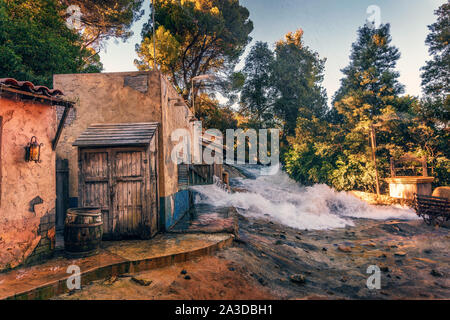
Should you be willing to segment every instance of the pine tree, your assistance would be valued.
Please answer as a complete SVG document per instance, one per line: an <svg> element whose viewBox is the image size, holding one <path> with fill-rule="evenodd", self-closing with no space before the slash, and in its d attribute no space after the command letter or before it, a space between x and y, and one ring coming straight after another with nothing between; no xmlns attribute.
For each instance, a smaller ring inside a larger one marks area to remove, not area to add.
<svg viewBox="0 0 450 320"><path fill-rule="evenodd" d="M271 80L272 69L274 60L274 54L269 48L267 43L261 42L257 42L252 48L245 61L245 65L243 69L243 73L245 77L245 81L241 93L240 113L249 120L249 126L259 128L270 126L273 122L273 115L272 111L273 103L273 88Z"/></svg>
<svg viewBox="0 0 450 320"><path fill-rule="evenodd" d="M422 84L423 90L426 95L424 100L422 112L426 113L426 116L440 121L446 123L450 120L450 94L449 96L450 86L450 3L448 2L438 8L435 13L438 17L437 21L428 27L431 32L426 39L426 43L429 47L429 52L432 58L422 69Z"/></svg>
<svg viewBox="0 0 450 320"><path fill-rule="evenodd" d="M341 117L341 131L340 140L335 142L342 145L343 151L337 161L337 168L332 174L332 180L335 186L341 189L360 189L368 191L375 191L375 167L371 154L371 145L368 140L373 124L383 125L378 135L378 159L377 168L387 171L387 161L392 154L405 152L408 147L403 139L402 125L398 125L398 114L408 112L414 99L409 97L398 97L405 90L398 80L399 74L395 69L396 63L400 56L399 50L391 45L390 24L385 24L376 29L366 25L358 29L358 39L352 46L349 66L343 69L344 77L341 81L341 87L336 94L333 102L334 106Z"/></svg>
<svg viewBox="0 0 450 320"><path fill-rule="evenodd" d="M449 89L450 67L450 4L448 1L436 10L437 21L428 27L430 32L426 39L426 43L429 47L429 52L432 58L422 69L422 87L425 95L415 109L417 125L411 128L411 136L417 144L417 153L427 156L428 160L431 165L431 172L435 178L434 182L435 186L449 185L450 181L450 130L447 128L450 120L450 100Z"/></svg>

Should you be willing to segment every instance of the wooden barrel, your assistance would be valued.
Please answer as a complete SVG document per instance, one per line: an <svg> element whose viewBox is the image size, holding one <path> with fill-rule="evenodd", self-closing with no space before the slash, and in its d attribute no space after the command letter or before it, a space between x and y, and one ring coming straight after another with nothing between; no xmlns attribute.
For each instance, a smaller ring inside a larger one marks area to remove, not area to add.
<svg viewBox="0 0 450 320"><path fill-rule="evenodd" d="M103 227L101 208L91 208L76 208L68 209L65 222L64 235L65 253L73 257L83 257L98 253L103 233Z"/></svg>

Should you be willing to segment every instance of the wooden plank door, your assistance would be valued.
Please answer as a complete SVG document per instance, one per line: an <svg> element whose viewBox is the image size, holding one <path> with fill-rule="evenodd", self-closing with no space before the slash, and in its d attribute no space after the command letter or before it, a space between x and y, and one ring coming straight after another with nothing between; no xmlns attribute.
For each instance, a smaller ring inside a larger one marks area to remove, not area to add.
<svg viewBox="0 0 450 320"><path fill-rule="evenodd" d="M80 202L82 207L99 207L102 209L103 223L103 230L105 235L111 234L113 230L113 221L111 213L111 201L112 191L110 181L110 165L111 151L107 149L93 149L91 150L81 150L79 156L79 192Z"/></svg>
<svg viewBox="0 0 450 320"><path fill-rule="evenodd" d="M142 236L145 227L143 219L147 212L148 207L146 204L145 183L145 174L146 172L144 164L146 160L145 150L133 149L116 149L113 151L114 157L114 162L113 166L114 170L112 180L115 191L114 202L114 217L115 223L114 233L119 234L123 237L133 237Z"/></svg>

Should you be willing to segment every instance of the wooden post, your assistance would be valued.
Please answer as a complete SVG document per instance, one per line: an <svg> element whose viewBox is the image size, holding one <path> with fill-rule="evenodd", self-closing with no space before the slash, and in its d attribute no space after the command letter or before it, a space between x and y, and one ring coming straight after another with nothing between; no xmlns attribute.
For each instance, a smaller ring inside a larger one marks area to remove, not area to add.
<svg viewBox="0 0 450 320"><path fill-rule="evenodd" d="M395 169L395 164L394 159L392 156L390 159L390 165L391 177L395 177L396 176Z"/></svg>
<svg viewBox="0 0 450 320"><path fill-rule="evenodd" d="M71 109L71 107L65 105L63 114L59 124L57 130L55 137L52 142L52 150L55 151L61 135L62 131L64 128L69 112Z"/></svg>
<svg viewBox="0 0 450 320"><path fill-rule="evenodd" d="M371 141L372 149L372 156L375 170L376 180L376 186L377 196L380 196L380 186L378 173L376 161L376 139L375 130L373 125L371 125L370 128Z"/></svg>
<svg viewBox="0 0 450 320"><path fill-rule="evenodd" d="M424 177L428 177L427 164L427 159L428 158L424 157L420 160L422 161L422 174Z"/></svg>

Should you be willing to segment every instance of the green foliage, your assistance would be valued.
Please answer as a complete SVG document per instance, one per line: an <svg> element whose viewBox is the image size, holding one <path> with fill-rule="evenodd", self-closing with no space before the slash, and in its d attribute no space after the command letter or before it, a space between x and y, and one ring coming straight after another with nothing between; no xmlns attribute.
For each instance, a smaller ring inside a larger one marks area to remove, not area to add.
<svg viewBox="0 0 450 320"><path fill-rule="evenodd" d="M326 183L339 190L358 190L374 192L376 183L374 162L371 157L370 128L374 126L376 134L376 143L377 167L381 182L382 191L386 191L387 185L382 180L390 175L389 159L409 153L420 157L427 156L430 172L435 178L435 186L448 185L450 168L450 139L448 127L448 91L436 91L437 87L434 82L425 91L432 89L429 95L420 101L416 97L400 96L404 87L397 81L399 74L395 70L396 61L400 58L399 50L390 45L391 39L388 25L382 25L378 30L365 26L358 30L358 38L352 47L349 66L342 70L345 76L341 81L341 87L335 95L332 109L323 117L310 120L300 116L297 120L295 138L289 139L290 151L285 155L286 170L294 178L304 184ZM448 41L445 46L433 45L435 49L448 50ZM437 64L433 68L444 69L449 65ZM438 37L429 36L427 43L436 38L443 39ZM439 70L437 74L445 73L445 70ZM443 14L442 8L437 12ZM433 26L432 31L438 30Z"/></svg>
<svg viewBox="0 0 450 320"><path fill-rule="evenodd" d="M341 87L335 95L333 108L325 114L323 109L318 108L318 112L307 117L297 117L296 137L290 140L292 151L286 155L286 165L291 172L301 172L302 181L312 183L326 183L340 190L350 190L355 189L374 192L375 188L375 169L371 155L369 136L371 126L377 124L378 161L377 166L382 177L388 173L388 162L391 155L403 153L406 146L402 145L405 129L399 120L399 114L408 114L415 99L408 97L398 97L404 88L397 82L398 74L394 68L400 56L398 50L390 45L389 25L382 25L378 30L363 26L358 31L358 39L352 46L349 66L343 69L344 77L341 81Z"/></svg>
<svg viewBox="0 0 450 320"><path fill-rule="evenodd" d="M426 43L429 47L429 52L432 58L422 69L422 84L423 90L426 95L416 107L414 111L416 112L418 125L412 129L412 136L417 144L417 152L428 157L431 163L436 186L443 185L450 185L450 132L448 126L450 119L450 96L449 92L450 66L450 3L446 2L434 12L437 16L437 21L433 24L429 26L430 33L426 39Z"/></svg>
<svg viewBox="0 0 450 320"><path fill-rule="evenodd" d="M196 117L202 120L202 124L203 128L208 129L219 129L224 135L227 129L237 129L237 121L234 117L234 113L232 109L228 107L224 106L220 106L219 101L215 99L212 99L209 95L204 93L199 95L196 99L195 106L196 104Z"/></svg>
<svg viewBox="0 0 450 320"><path fill-rule="evenodd" d="M430 32L426 39L426 43L429 47L429 52L432 58L422 69L424 71L422 75L422 85L425 93L435 98L439 98L446 101L447 109L447 122L448 120L448 106L450 102L449 98L450 60L450 3L448 2L438 8L435 13L438 17L437 21L428 27Z"/></svg>
<svg viewBox="0 0 450 320"><path fill-rule="evenodd" d="M102 41L112 38L119 39L126 41L129 37L133 35L131 28L134 22L141 18L145 11L141 10L144 0L61 0L59 1L65 8L74 5L79 7L81 12L81 19L82 29L80 32L82 36L83 48L91 47L97 50L101 47Z"/></svg>
<svg viewBox="0 0 450 320"><path fill-rule="evenodd" d="M244 117L248 118L250 126L256 128L271 127L274 119L273 113L274 91L272 80L272 70L274 63L274 54L269 48L267 43L257 42L252 48L245 60L245 65L243 69L243 74L245 77L241 93L240 112Z"/></svg>
<svg viewBox="0 0 450 320"><path fill-rule="evenodd" d="M11 1L1 0L0 5L0 77L12 77L22 80L26 80L51 87L53 74L61 73L98 72L102 68L97 55L94 63L86 64L84 59L92 54L90 50L82 49L80 35L68 29L59 13L63 9L55 0L17 0Z"/></svg>
<svg viewBox="0 0 450 320"><path fill-rule="evenodd" d="M314 52L304 45L302 40L303 34L303 30L298 30L294 33L289 33L285 36L285 40L281 40L276 44L275 53L276 56L272 71L273 85L275 90L274 115L278 117L283 123L285 137L291 136L295 135L295 130L297 118L301 116L307 119L314 117L320 118L324 116L327 110L326 101L326 94L324 88L320 85L323 79L323 75L325 60L319 58L318 54Z"/></svg>
<svg viewBox="0 0 450 320"><path fill-rule="evenodd" d="M168 76L187 100L191 89L191 79L197 76L210 73L217 74L226 74L233 70L235 65L250 39L249 34L253 29L253 25L249 18L249 13L247 9L239 4L238 0L155 0L156 40L156 60L162 72ZM137 48L139 59L135 63L140 70L148 70L153 68L154 50L153 46L152 21L148 22L142 33L143 41ZM195 94L197 94L199 85L195 84Z"/></svg>

